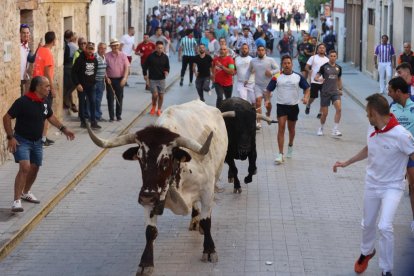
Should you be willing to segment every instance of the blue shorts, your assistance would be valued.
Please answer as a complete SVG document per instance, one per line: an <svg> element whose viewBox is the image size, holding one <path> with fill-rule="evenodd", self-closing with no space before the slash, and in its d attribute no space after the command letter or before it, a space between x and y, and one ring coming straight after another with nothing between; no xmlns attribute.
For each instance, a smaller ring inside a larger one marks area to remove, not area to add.
<svg viewBox="0 0 414 276"><path fill-rule="evenodd" d="M42 140L40 139L36 141L31 141L24 138L16 134L14 136L17 141L18 141L19 145L17 145L16 151L14 154L15 162L18 163L23 160L30 160L30 164L35 164L40 167L42 165L43 149Z"/></svg>

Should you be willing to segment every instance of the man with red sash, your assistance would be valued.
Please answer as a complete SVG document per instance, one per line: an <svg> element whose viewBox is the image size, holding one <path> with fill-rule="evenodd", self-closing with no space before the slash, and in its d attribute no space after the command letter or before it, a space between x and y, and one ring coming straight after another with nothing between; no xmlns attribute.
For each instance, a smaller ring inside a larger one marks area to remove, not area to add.
<svg viewBox="0 0 414 276"><path fill-rule="evenodd" d="M15 162L19 164L19 170L15 179L14 200L11 211L16 212L21 212L24 210L21 203L21 199L33 203L41 203L30 190L33 184L36 179L39 168L42 164L43 151L42 140L42 134L46 118L53 126L58 128L69 140L73 140L75 137L74 133L63 125L54 115L51 106L51 102L47 100L50 89L50 84L48 78L41 76L37 76L32 79L30 86L29 92L15 101L3 118L3 123L7 137L8 143L7 147L10 152L14 154ZM13 132L12 125L12 119L16 119L15 127Z"/></svg>
<svg viewBox="0 0 414 276"><path fill-rule="evenodd" d="M379 265L382 271L382 275L390 276L393 268L394 237L393 230L393 222L397 209L405 188L404 181L405 172L407 165L407 157L414 161L414 139L410 132L400 125L394 115L390 112L390 108L387 99L379 94L374 94L365 99L368 101L366 109L368 119L371 125L367 137L367 145L357 154L345 162L336 162L332 168L335 173L339 167L345 167L356 162L367 158L367 163L364 194L362 228L361 254L354 266L355 273L363 273L368 266L368 262L376 253L374 246L376 241L376 221L379 216L378 228L380 233L379 244Z"/></svg>

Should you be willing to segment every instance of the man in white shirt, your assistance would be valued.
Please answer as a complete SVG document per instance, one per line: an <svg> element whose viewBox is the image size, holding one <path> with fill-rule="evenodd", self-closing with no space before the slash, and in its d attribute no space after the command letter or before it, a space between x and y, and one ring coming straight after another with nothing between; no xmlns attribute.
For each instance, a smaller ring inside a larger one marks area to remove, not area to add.
<svg viewBox="0 0 414 276"><path fill-rule="evenodd" d="M128 29L128 33L122 36L120 40L121 45L120 47L123 53L124 52L125 53L130 63L132 62L132 56L134 52L135 47L134 46L135 40L134 36L135 32L134 27L129 27Z"/></svg>
<svg viewBox="0 0 414 276"><path fill-rule="evenodd" d="M311 105L316 98L318 98L318 95L322 88L322 86L323 82L315 80L315 76L319 71L321 66L330 61L329 60L325 55L326 51L326 48L324 44L319 44L316 49L316 54L309 58L305 67L305 69L308 73L311 69L312 71L311 76L310 99L307 106L305 110L305 114L309 114ZM320 110L316 118L320 119L321 115L321 111Z"/></svg>
<svg viewBox="0 0 414 276"><path fill-rule="evenodd" d="M121 49L123 53L125 53L129 62L130 65L132 61L132 55L134 52L135 47L134 46L135 39L134 36L135 32L134 27L129 27L128 29L128 33L122 36L120 40L120 49ZM125 86L129 86L127 82L125 85Z"/></svg>
<svg viewBox="0 0 414 276"><path fill-rule="evenodd" d="M249 54L249 47L246 43L241 46L240 52L240 56L235 57L236 72L237 78L236 89L236 93L243 99L249 102L254 105L256 101L254 91L254 81L255 77L252 73L248 79L246 77L252 58Z"/></svg>
<svg viewBox="0 0 414 276"><path fill-rule="evenodd" d="M400 125L395 117L390 111L389 103L385 97L377 93L368 97L366 110L368 119L372 127L368 128L367 145L357 154L345 162L337 161L332 168L335 173L339 167L346 167L356 162L367 158L367 163L363 204L362 235L361 254L354 266L355 273L363 273L368 266L368 262L375 254L376 233L377 219L379 215L378 227L380 235L379 242L379 265L383 275L390 276L393 268L394 237L393 230L393 221L400 201L404 192L404 178L407 165L407 157L414 161L414 139L410 132Z"/></svg>

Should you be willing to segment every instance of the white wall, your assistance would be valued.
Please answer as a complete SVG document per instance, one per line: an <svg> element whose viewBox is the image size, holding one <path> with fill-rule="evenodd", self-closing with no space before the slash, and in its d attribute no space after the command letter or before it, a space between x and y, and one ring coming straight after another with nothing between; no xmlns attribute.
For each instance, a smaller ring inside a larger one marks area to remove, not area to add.
<svg viewBox="0 0 414 276"><path fill-rule="evenodd" d="M343 0L336 0L334 3L333 15L332 18L334 29L337 35L337 46L338 58L339 62L344 60L345 52L345 43L344 36L346 35L345 30L345 1Z"/></svg>
<svg viewBox="0 0 414 276"><path fill-rule="evenodd" d="M96 43L103 42L109 44L111 38L116 37L116 9L116 4L114 3L103 5L102 1L98 1L94 0L90 5L89 10L89 40Z"/></svg>

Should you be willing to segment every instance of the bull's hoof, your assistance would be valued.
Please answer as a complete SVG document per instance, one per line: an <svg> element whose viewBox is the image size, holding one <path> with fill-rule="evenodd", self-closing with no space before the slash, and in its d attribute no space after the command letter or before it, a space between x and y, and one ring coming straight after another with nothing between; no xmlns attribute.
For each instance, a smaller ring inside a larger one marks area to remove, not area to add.
<svg viewBox="0 0 414 276"><path fill-rule="evenodd" d="M228 178L228 183L233 183L234 181L234 177L229 178L231 177Z"/></svg>
<svg viewBox="0 0 414 276"><path fill-rule="evenodd" d="M136 276L149 276L153 274L154 268L153 266L146 267L142 267L140 265L136 274Z"/></svg>
<svg viewBox="0 0 414 276"><path fill-rule="evenodd" d="M216 252L212 252L214 253L203 253L201 261L205 262L209 262L214 263L218 262L218 256Z"/></svg>
<svg viewBox="0 0 414 276"><path fill-rule="evenodd" d="M190 223L189 227L189 231L197 231L199 228L199 219L193 218L191 222Z"/></svg>
<svg viewBox="0 0 414 276"><path fill-rule="evenodd" d="M240 188L234 188L233 193L238 194L236 193L241 194L242 193L242 189Z"/></svg>
<svg viewBox="0 0 414 276"><path fill-rule="evenodd" d="M247 175L244 179L244 183L247 184L252 182L252 175Z"/></svg>

